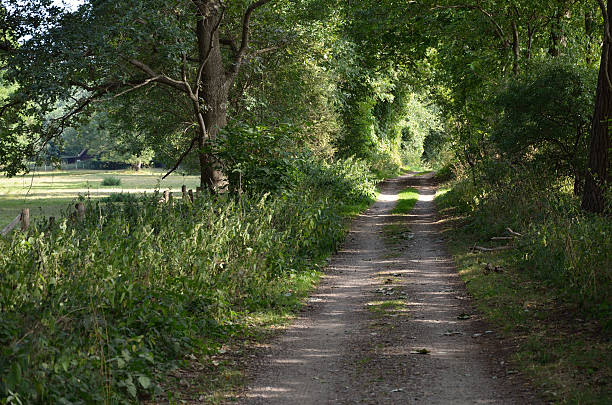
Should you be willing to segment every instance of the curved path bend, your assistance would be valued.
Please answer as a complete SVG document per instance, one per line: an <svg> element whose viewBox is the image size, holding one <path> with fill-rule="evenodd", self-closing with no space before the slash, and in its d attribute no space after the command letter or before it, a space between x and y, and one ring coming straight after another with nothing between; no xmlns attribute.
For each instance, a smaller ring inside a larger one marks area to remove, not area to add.
<svg viewBox="0 0 612 405"><path fill-rule="evenodd" d="M382 184L380 197L372 207L355 220L343 246L330 260L326 276L294 323L267 348L263 350L252 370L248 386L240 400L243 404L531 404L539 402L522 382L522 378L507 366L500 348L505 342L479 318L441 238L433 201L435 190L431 176L405 175ZM399 192L409 186L419 189L419 199L411 214L399 216L391 214Z"/></svg>

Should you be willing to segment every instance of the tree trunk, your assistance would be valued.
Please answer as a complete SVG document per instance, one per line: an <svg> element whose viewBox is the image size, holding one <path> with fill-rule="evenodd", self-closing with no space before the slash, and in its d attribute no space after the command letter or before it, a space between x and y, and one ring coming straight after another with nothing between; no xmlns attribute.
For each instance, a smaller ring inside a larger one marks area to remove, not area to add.
<svg viewBox="0 0 612 405"><path fill-rule="evenodd" d="M551 57L556 57L560 56L560 47L562 35L562 21L561 23L562 13L560 6L556 12L551 23L550 40L550 44L548 52Z"/></svg>
<svg viewBox="0 0 612 405"><path fill-rule="evenodd" d="M201 175L201 187L206 187L212 191L216 191L222 186L226 179L220 169L220 164L211 156L203 152L203 148L207 140L212 140L216 138L220 129L226 125L227 119L228 90L225 84L226 76L219 43L219 36L217 28L221 14L220 8L211 8L209 15L199 19L196 26L198 46L198 55L200 64L208 58L202 73L200 98L205 102L203 117L206 130L206 134L201 128L198 141L199 151L198 151Z"/></svg>
<svg viewBox="0 0 612 405"><path fill-rule="evenodd" d="M594 114L591 132L587 169L585 176L584 194L582 200L582 208L587 211L601 214L605 208L605 192L610 180L610 162L609 151L611 144L609 130L609 121L612 116L612 89L610 85L610 74L612 74L612 46L608 32L611 28L604 23L606 32L604 36L596 96ZM607 21L612 21L612 0L607 0Z"/></svg>
<svg viewBox="0 0 612 405"><path fill-rule="evenodd" d="M517 25L513 19L512 23L513 43L513 74L518 77L519 71L520 48L519 35Z"/></svg>
<svg viewBox="0 0 612 405"><path fill-rule="evenodd" d="M587 37L586 56L586 60L587 64L591 64L593 61L592 53L591 51L596 31L596 27L594 15L590 9L585 12L585 32Z"/></svg>
<svg viewBox="0 0 612 405"><path fill-rule="evenodd" d="M530 61L532 56L533 38L534 40L535 29L529 23L528 28L528 38L527 53L526 57L528 61Z"/></svg>

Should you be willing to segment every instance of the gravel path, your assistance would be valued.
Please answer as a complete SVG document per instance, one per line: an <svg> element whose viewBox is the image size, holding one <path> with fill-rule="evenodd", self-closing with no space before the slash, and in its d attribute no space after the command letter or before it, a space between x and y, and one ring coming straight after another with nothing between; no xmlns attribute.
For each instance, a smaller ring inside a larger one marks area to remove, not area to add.
<svg viewBox="0 0 612 405"><path fill-rule="evenodd" d="M344 245L330 261L327 275L296 321L263 352L252 368L250 382L240 402L244 404L512 404L531 404L539 402L522 383L522 378L506 365L501 348L505 343L477 315L442 241L436 221L431 175L419 176L406 175L383 183L379 200L365 213L356 219ZM396 216L391 215L399 191L409 186L417 187L421 196L410 215Z"/></svg>

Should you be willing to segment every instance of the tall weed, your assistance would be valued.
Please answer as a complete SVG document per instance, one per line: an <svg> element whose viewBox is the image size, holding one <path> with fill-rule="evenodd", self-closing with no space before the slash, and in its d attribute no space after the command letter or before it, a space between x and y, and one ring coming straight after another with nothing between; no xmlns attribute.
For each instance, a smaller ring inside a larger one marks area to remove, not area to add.
<svg viewBox="0 0 612 405"><path fill-rule="evenodd" d="M185 355L209 353L245 326L240 320L254 311L283 306L287 300L286 280L312 270L319 260L333 250L344 234L342 205L367 200L374 194L374 184L364 164L354 161L344 161L331 165L304 167L294 186L279 194L206 195L192 202L175 200L173 205L158 203L159 196L90 202L86 202L86 218L82 223L72 216L54 224L44 221L37 223L27 232L0 239L0 382L1 403L127 403L153 397L161 392L159 382L168 368L178 364Z"/></svg>
<svg viewBox="0 0 612 405"><path fill-rule="evenodd" d="M514 172L506 177L499 169L494 181L480 181L475 184L465 176L452 184L452 189L439 199L441 209L453 207L457 212L467 216L466 229L480 236L483 242L494 236L503 235L507 226L522 233L523 237L519 239L514 259L517 266L529 272L544 282L562 291L567 299L577 302L583 309L593 312L596 316L609 321L612 311L609 302L612 295L612 223L608 217L584 214L580 209L580 201L572 192L571 180L552 181L549 177L536 175L527 171Z"/></svg>

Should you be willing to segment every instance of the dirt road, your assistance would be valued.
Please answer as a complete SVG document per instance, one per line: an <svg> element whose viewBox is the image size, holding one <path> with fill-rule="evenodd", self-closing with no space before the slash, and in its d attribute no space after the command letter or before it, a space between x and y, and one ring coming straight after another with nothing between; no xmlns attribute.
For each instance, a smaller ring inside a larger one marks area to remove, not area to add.
<svg viewBox="0 0 612 405"><path fill-rule="evenodd" d="M290 328L275 340L253 368L250 383L240 403L246 404L480 404L531 404L539 402L522 384L522 378L506 364L499 348L503 343L496 332L479 319L440 237L433 200L435 190L430 176L405 176L383 183L379 200L365 213L355 220L344 246L330 261L327 276L309 300L306 308ZM400 216L391 215L399 191L409 186L419 188L420 198L411 214Z"/></svg>

